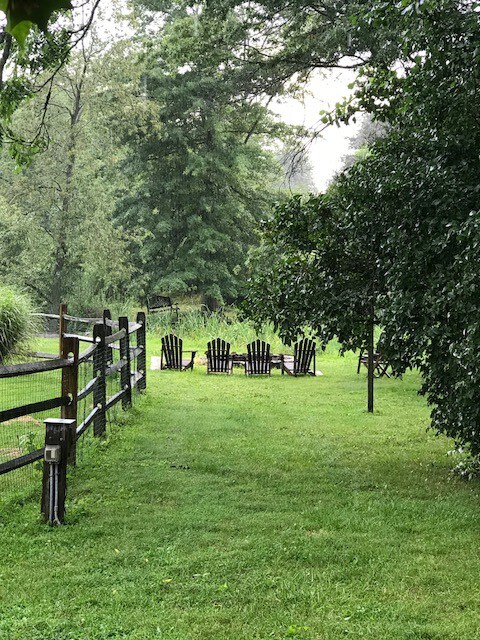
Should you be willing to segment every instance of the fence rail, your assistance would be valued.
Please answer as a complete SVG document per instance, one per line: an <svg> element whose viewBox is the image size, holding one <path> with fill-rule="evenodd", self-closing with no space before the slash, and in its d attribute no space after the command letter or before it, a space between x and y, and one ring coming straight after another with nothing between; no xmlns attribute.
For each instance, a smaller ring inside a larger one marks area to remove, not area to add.
<svg viewBox="0 0 480 640"><path fill-rule="evenodd" d="M0 452L10 452L10 459L0 462L0 476L10 473L44 459L42 510L46 520L59 523L63 522L64 496L60 495L62 487L66 487L66 475L62 465L76 462L76 445L93 424L93 436L98 437L106 433L108 412L120 402L124 410L132 404L132 391L143 392L146 388L146 318L144 313L138 313L134 322L129 322L128 317L122 317L117 321L112 321L110 312L106 309L102 318L77 318L66 313L66 305L61 305L59 314L40 314L48 319L59 320L59 346L60 356L42 352L31 352L29 357L42 358L38 361L0 366L0 384L7 384L9 379L20 378L16 386L25 384L37 374L58 373L62 377L53 384L50 378L40 392L46 397L22 404L15 403L0 411L0 429L7 425L17 425L16 421L29 420L39 424L33 416L60 408L60 419L48 417L46 425L44 446L24 453L18 447L0 448ZM69 322L84 323L94 331L91 336L75 334L68 331ZM79 347L80 343L89 343L88 347L81 353ZM84 408L83 420L79 410L80 402ZM62 450L66 460L56 458ZM82 369L83 380L79 379ZM65 479L58 483L58 477ZM27 393L31 390L25 386Z"/></svg>
<svg viewBox="0 0 480 640"><path fill-rule="evenodd" d="M36 362L22 363L11 365L0 366L0 378L8 378L50 371L67 367L72 366L72 361L67 359L57 358L42 362Z"/></svg>

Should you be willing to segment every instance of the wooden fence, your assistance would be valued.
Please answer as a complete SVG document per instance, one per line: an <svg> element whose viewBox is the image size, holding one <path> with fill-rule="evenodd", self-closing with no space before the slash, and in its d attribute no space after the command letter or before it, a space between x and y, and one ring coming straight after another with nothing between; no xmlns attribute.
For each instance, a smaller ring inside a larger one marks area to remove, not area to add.
<svg viewBox="0 0 480 640"><path fill-rule="evenodd" d="M62 304L59 314L38 314L59 322L59 332L44 337L59 336L59 355L41 352L29 353L38 361L0 366L0 385L9 379L15 378L25 383L36 374L59 371L59 383L56 389L45 389L46 398L18 406L9 407L0 411L0 423L10 423L23 417L55 410L60 411L60 418L46 418L45 446L0 463L0 476L10 473L44 459L43 467L42 512L47 521L58 524L63 522L67 463L75 465L77 444L92 424L94 437L100 437L106 433L108 412L119 403L126 410L132 403L132 393L146 390L146 318L144 313L138 313L135 322L129 322L128 317L120 317L118 321L113 321L107 309L101 318L77 318L66 313L66 306ZM73 323L91 327L92 335L69 333L69 328ZM81 401L88 402L89 412L81 418L78 408ZM91 372L80 383L79 370ZM88 345L85 350L80 351L81 344Z"/></svg>

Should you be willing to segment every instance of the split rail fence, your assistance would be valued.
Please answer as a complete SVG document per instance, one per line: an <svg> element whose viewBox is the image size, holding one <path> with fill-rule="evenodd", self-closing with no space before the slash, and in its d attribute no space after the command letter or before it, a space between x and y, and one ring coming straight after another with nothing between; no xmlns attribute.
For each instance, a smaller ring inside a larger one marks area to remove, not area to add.
<svg viewBox="0 0 480 640"><path fill-rule="evenodd" d="M102 318L78 318L67 314L66 305L61 305L59 314L38 314L49 322L58 322L58 333L43 334L41 338L59 338L59 354L32 352L27 355L32 361L0 366L0 479L12 479L10 486L15 486L14 478L23 471L43 464L41 512L47 522L60 524L64 521L67 464L76 464L79 447L87 434L97 437L104 436L112 414L120 405L124 411L131 406L135 393L146 390L146 318L143 312L137 314L136 322L129 322L128 317L120 317L118 321L112 320L110 312L105 310ZM82 327L84 332L74 333L76 327Z"/></svg>

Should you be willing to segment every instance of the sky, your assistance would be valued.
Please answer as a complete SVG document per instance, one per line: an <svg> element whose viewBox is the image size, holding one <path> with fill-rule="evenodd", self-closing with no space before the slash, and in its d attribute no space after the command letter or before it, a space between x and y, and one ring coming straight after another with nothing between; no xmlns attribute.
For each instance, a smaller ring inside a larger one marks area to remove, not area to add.
<svg viewBox="0 0 480 640"><path fill-rule="evenodd" d="M331 110L337 102L348 96L350 92L347 85L355 79L355 72L351 70L336 70L332 71L319 72L311 78L308 88L308 93L302 102L292 99L285 99L270 106L279 116L282 120L289 124L302 125L310 129L319 123L319 110ZM313 177L316 188L322 192L342 165L342 158L347 152L349 148L349 138L358 131L360 124L358 120L356 124L344 125L340 127L332 126L325 130L321 137L313 142L309 148L309 156L314 170Z"/></svg>

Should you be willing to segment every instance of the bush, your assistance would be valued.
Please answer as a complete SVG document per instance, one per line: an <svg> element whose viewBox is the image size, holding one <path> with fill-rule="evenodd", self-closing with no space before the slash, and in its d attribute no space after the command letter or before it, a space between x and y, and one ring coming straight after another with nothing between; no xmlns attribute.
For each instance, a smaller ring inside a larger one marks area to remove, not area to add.
<svg viewBox="0 0 480 640"><path fill-rule="evenodd" d="M0 363L4 362L13 351L22 347L25 343L27 339L31 337L34 329L34 323L32 313L32 305L28 296L12 289L0 286Z"/></svg>

